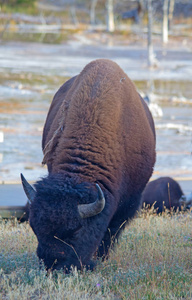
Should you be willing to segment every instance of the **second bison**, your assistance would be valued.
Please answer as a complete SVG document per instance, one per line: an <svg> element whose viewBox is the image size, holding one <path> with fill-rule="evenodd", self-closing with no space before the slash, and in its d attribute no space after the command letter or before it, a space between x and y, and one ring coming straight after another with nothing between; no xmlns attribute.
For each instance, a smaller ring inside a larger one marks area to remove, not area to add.
<svg viewBox="0 0 192 300"><path fill-rule="evenodd" d="M128 77L116 63L105 59L99 59L88 64L79 75L70 79L59 89L54 98L49 111L44 128L43 139L44 162L48 167L49 175L35 184L35 189L29 185L22 175L22 180L25 191L31 203L29 217L31 226L38 239L37 255L44 261L47 268L56 269L65 268L70 269L71 264L80 268L85 265L93 268L92 256L96 254L101 257L107 255L111 243L119 234L125 226L126 222L134 216L140 205L141 194L152 174L155 161L155 133L153 120L147 106L136 90L134 85Z"/></svg>
<svg viewBox="0 0 192 300"><path fill-rule="evenodd" d="M178 182L173 179L174 178L168 177L161 177L148 183L142 194L142 205L151 207L153 204L155 209L157 209L157 213L160 213L166 209L173 210L181 209L181 206L186 207L190 206L189 196L186 200L186 197L183 192Z"/></svg>

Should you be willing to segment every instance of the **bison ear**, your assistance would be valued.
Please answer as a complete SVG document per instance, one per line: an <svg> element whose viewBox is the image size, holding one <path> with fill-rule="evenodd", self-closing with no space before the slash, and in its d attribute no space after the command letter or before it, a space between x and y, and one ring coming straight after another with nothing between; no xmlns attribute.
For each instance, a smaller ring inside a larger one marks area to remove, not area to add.
<svg viewBox="0 0 192 300"><path fill-rule="evenodd" d="M82 218L86 218L94 216L98 214L104 209L105 205L105 198L103 193L99 185L97 184L96 183L96 187L98 191L98 196L95 202L88 204L84 204L78 205L78 211L81 217Z"/></svg>
<svg viewBox="0 0 192 300"><path fill-rule="evenodd" d="M23 175L22 173L21 175L21 179L23 187L23 188L28 199L30 204L32 204L32 202L33 202L35 198L36 192L33 188L27 181Z"/></svg>

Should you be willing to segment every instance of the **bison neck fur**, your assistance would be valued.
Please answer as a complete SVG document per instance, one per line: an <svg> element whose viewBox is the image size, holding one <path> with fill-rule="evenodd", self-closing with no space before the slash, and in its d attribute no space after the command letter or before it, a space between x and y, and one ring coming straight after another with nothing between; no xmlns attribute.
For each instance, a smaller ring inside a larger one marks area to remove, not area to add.
<svg viewBox="0 0 192 300"><path fill-rule="evenodd" d="M147 106L137 92L133 83L118 65L110 60L101 59L89 63L78 76L74 77L65 83L57 92L50 107L44 128L42 144L44 155L43 163L48 165L49 176L36 183L36 196L31 206L30 215L30 222L39 242L37 253L39 257L43 259L47 267L60 268L65 266L69 269L72 264L79 268L83 265L92 265L91 258L95 252L99 256L106 256L113 236L117 238L123 228L122 224L126 222L134 216L140 204L141 194L152 173L155 160L155 133L153 121ZM78 204L84 204L93 203L97 197L96 182L101 188L105 198L105 206L101 213L91 217L83 219L79 216L77 208Z"/></svg>

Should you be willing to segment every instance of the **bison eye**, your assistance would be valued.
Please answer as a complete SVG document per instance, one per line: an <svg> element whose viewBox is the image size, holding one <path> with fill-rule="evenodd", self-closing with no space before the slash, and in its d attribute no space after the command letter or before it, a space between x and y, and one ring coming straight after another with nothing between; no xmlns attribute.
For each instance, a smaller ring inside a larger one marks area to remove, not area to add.
<svg viewBox="0 0 192 300"><path fill-rule="evenodd" d="M79 231L82 227L81 224L80 227L79 225L77 229L76 227L76 229L72 231L71 236L71 238L74 238L75 236Z"/></svg>
<svg viewBox="0 0 192 300"><path fill-rule="evenodd" d="M79 231L82 227L82 225L79 225L78 227L72 230L67 231L68 233L71 237Z"/></svg>
<svg viewBox="0 0 192 300"><path fill-rule="evenodd" d="M78 227L74 229L66 230L59 231L54 235L57 236L59 238L63 240L68 239L69 239L73 238L76 233L82 228L82 225L79 225Z"/></svg>

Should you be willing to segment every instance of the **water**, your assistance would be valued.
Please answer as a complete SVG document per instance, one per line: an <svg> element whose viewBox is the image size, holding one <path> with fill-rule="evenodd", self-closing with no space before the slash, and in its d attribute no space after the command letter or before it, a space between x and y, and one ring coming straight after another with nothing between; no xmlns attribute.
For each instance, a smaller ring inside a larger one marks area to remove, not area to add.
<svg viewBox="0 0 192 300"><path fill-rule="evenodd" d="M137 88L143 95L148 94L151 100L161 106L163 117L155 117L157 140L157 160L154 171L154 177L164 176L181 177L190 177L192 173L192 161L191 157L192 145L192 95L191 82L192 74L191 62L192 54L187 52L180 57L177 52L173 56L174 58L170 64L170 52L167 57L163 56L161 51L157 50L157 59L162 63L157 70L148 71L146 64L146 50L106 46L87 46L72 42L65 45L50 45L23 43L8 43L0 46L0 182L20 181L19 176L22 171L28 180L34 180L47 174L46 167L42 167L41 162L43 158L41 147L41 141L43 125L53 96L63 82L71 76L77 75L87 63L95 58L104 57L110 58L116 61L134 81Z"/></svg>

